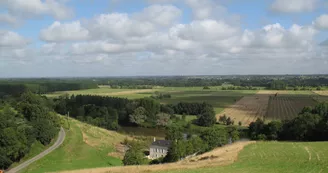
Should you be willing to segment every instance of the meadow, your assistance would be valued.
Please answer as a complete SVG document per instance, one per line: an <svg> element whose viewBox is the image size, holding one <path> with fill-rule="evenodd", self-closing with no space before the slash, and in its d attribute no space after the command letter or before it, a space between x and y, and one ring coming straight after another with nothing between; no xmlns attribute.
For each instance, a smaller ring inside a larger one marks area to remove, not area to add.
<svg viewBox="0 0 328 173"><path fill-rule="evenodd" d="M230 165L226 166L207 168L203 168L191 170L184 170L164 171L162 172L177 173L210 173L214 172L227 173L263 173L261 172L272 173L280 172L289 173L308 173L313 172L321 173L328 172L328 151L327 142L259 142L246 146L239 154L238 159L236 162Z"/></svg>

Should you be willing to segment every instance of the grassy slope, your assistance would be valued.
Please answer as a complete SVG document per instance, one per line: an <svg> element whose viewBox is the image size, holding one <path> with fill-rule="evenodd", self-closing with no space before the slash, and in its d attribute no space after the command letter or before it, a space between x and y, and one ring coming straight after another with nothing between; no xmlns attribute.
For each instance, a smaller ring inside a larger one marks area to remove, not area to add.
<svg viewBox="0 0 328 173"><path fill-rule="evenodd" d="M32 145L29 152L18 162L14 163L9 167L12 168L13 168L17 166L23 162L32 158L40 153L45 150L53 144L53 142L47 146L45 146L38 141L35 141Z"/></svg>
<svg viewBox="0 0 328 173"><path fill-rule="evenodd" d="M210 173L214 172L229 173L264 173L262 172L271 173L281 172L288 173L303 173L316 172L321 173L328 172L328 148L327 146L328 142L297 143L293 142L258 142L258 143L247 146L240 152L238 161L228 166L208 168L204 168L192 170L182 170L168 171L171 173Z"/></svg>
<svg viewBox="0 0 328 173"><path fill-rule="evenodd" d="M118 142L124 140L125 136L114 132L107 131L103 129L98 128L79 122L75 120L70 120L70 130L66 130L66 137L64 142L62 146L43 158L29 166L27 169L23 170L23 172L39 173L63 170L70 170L87 168L115 166L122 165L122 163L120 159L112 157L107 154L115 151L114 147L115 143L120 143Z"/></svg>

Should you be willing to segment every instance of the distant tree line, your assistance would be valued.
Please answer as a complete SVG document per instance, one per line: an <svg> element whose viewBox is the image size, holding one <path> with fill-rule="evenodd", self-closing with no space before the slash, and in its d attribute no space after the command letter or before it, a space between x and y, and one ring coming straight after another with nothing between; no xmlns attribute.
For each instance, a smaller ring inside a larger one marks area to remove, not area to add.
<svg viewBox="0 0 328 173"><path fill-rule="evenodd" d="M279 121L273 121L267 124L266 124L261 120L259 119L249 125L249 135L252 139L259 140L277 140L300 141L328 141L328 103L320 103L313 108L309 107L305 107L299 115L293 119L281 122Z"/></svg>
<svg viewBox="0 0 328 173"><path fill-rule="evenodd" d="M21 81L0 81L0 97L2 97L6 95L9 95L18 96L25 92L29 91L38 94L43 94L51 92L59 91L78 90L85 89L98 88L97 84L93 82L85 82L87 81L79 82L75 82L65 81L61 82L53 81L48 82L42 81Z"/></svg>
<svg viewBox="0 0 328 173"><path fill-rule="evenodd" d="M230 84L235 86L246 87L243 89L250 89L247 87L264 87L270 89L282 89L286 87L313 87L328 86L328 80L327 76L307 76L303 77L299 76L290 76L287 75L283 76L203 76L195 77L181 76L159 77L137 77L107 78L103 78L97 79L96 83L103 85L109 85L114 87L125 88L131 86L135 87L138 86L155 86L178 87L190 87L219 86L223 84ZM206 90L209 87L205 87Z"/></svg>
<svg viewBox="0 0 328 173"><path fill-rule="evenodd" d="M52 111L51 101L44 98L31 93L32 92L23 93L19 98L12 98L8 101L9 100L2 101L0 104L0 169L6 169L14 162L18 161L28 153L33 143L38 142L44 145L48 145L54 138L58 133L60 126L60 117Z"/></svg>

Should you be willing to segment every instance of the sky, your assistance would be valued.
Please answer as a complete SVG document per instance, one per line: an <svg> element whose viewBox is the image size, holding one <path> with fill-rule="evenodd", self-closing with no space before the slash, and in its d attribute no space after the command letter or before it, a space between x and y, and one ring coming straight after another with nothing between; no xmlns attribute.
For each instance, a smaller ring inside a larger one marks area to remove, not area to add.
<svg viewBox="0 0 328 173"><path fill-rule="evenodd" d="M107 76L127 76L186 75L227 75L238 74L242 75L253 74L328 74L328 0L170 0L0 0L0 77L62 77Z"/></svg>

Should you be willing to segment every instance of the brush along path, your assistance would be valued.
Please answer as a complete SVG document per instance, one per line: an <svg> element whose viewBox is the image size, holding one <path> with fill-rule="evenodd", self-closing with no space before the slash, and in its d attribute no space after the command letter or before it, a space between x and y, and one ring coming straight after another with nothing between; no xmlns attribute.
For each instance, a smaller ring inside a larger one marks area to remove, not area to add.
<svg viewBox="0 0 328 173"><path fill-rule="evenodd" d="M42 158L56 149L64 142L66 134L65 133L64 129L61 127L57 140L51 147L46 150L42 152L38 155L22 163L16 167L11 169L5 173L15 173L20 171L27 167L34 162Z"/></svg>
<svg viewBox="0 0 328 173"><path fill-rule="evenodd" d="M179 162L166 164L156 165L129 166L104 168L90 169L81 170L67 171L59 172L62 173L134 173L151 172L164 171L186 169L190 169L205 168L219 166L227 165L231 164L236 161L238 157L238 153L247 145L255 142L252 141L246 141L242 142L238 142L233 144L218 148L214 150L195 157L184 160Z"/></svg>

